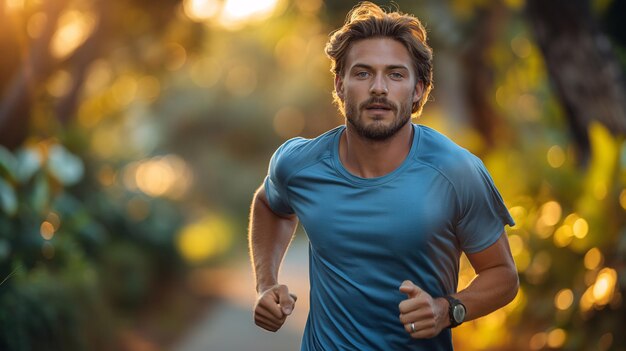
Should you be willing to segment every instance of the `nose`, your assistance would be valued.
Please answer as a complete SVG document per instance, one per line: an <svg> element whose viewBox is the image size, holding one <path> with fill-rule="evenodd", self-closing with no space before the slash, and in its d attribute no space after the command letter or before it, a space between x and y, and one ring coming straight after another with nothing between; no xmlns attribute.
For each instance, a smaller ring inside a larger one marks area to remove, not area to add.
<svg viewBox="0 0 626 351"><path fill-rule="evenodd" d="M372 84L370 88L370 93L377 96L382 95L387 95L388 91L387 84L384 78L385 77L381 75L377 75L372 82Z"/></svg>

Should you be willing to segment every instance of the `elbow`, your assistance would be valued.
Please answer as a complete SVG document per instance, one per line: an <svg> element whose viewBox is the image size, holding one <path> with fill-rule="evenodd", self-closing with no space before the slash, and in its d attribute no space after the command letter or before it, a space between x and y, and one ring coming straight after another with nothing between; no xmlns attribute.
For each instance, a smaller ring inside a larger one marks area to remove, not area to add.
<svg viewBox="0 0 626 351"><path fill-rule="evenodd" d="M507 277L506 286L510 288L507 289L507 295L506 304L510 303L517 295L519 291L520 286L520 282L518 272L514 265L508 272Z"/></svg>

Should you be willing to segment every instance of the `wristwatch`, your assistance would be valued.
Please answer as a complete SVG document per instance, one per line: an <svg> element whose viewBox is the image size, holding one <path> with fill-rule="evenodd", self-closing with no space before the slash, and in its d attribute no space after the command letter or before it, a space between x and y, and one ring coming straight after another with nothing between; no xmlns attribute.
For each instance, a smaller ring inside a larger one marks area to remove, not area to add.
<svg viewBox="0 0 626 351"><path fill-rule="evenodd" d="M464 305L460 301L448 295L443 297L448 301L449 305L449 310L450 328L453 328L463 323L465 319L466 313L466 309Z"/></svg>

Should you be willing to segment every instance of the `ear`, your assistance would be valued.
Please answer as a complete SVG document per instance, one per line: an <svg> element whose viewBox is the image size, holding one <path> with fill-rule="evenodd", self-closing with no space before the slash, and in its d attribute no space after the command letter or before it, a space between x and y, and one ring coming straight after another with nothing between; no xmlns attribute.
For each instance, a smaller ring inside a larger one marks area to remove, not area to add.
<svg viewBox="0 0 626 351"><path fill-rule="evenodd" d="M414 104L421 100L424 90L424 85L422 81L420 79L416 84L414 92L413 101Z"/></svg>
<svg viewBox="0 0 626 351"><path fill-rule="evenodd" d="M344 101L344 94L343 87L344 89L343 79L344 78L339 75L336 75L334 81L335 91L337 95L342 102Z"/></svg>

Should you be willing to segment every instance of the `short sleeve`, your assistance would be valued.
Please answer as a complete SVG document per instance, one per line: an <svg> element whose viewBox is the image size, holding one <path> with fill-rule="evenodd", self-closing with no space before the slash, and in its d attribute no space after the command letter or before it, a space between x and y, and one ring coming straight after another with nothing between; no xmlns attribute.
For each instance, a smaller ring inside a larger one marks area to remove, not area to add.
<svg viewBox="0 0 626 351"><path fill-rule="evenodd" d="M271 159L268 170L268 175L266 176L264 184L267 198L272 211L278 214L286 215L295 213L289 202L287 187L287 183L290 175L289 160L290 151L299 138L295 138L287 141L276 150Z"/></svg>
<svg viewBox="0 0 626 351"><path fill-rule="evenodd" d="M458 219L456 227L456 231L463 251L470 253L480 252L493 244L501 235L506 224L513 226L514 222L505 204L492 179L481 160L471 154L466 171L460 179L455 188L458 198Z"/></svg>

